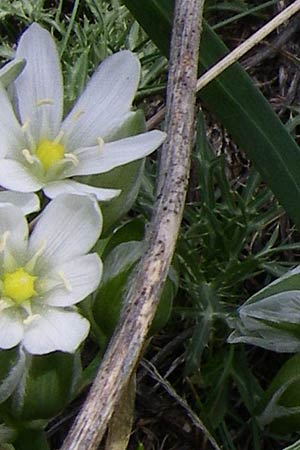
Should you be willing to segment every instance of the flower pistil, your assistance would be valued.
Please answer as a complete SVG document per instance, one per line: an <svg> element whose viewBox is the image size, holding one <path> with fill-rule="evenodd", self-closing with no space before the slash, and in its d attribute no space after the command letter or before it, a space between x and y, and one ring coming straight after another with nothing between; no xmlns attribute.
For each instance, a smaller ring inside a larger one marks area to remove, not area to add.
<svg viewBox="0 0 300 450"><path fill-rule="evenodd" d="M58 142L47 139L42 139L39 143L36 149L36 155L40 160L45 171L46 171L54 164L59 161L63 159L64 155L64 145Z"/></svg>
<svg viewBox="0 0 300 450"><path fill-rule="evenodd" d="M30 299L36 295L35 284L37 277L30 275L24 268L20 267L12 272L7 272L3 274L3 284L2 293L4 297L8 297L14 301L18 304Z"/></svg>

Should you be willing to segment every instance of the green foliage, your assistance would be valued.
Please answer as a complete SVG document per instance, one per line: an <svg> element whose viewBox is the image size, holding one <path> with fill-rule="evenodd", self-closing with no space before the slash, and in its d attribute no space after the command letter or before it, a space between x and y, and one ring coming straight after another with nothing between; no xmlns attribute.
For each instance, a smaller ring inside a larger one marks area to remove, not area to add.
<svg viewBox="0 0 300 450"><path fill-rule="evenodd" d="M300 450L300 440L298 440L295 442L290 446L284 448L283 450Z"/></svg>
<svg viewBox="0 0 300 450"><path fill-rule="evenodd" d="M298 266L270 284L254 295L239 309L239 319L232 323L235 329L229 338L229 342L234 343L244 342L253 344L271 350L279 352L294 353L299 352L300 346L300 319L299 310L300 288L300 267Z"/></svg>
<svg viewBox="0 0 300 450"><path fill-rule="evenodd" d="M224 321L229 311L228 304L237 302L243 295L243 287L245 280L249 280L267 268L273 276L275 269L268 261L275 254L280 252L285 248L289 248L288 244L278 246L278 229L275 225L275 221L282 213L281 208L272 201L271 192L266 188L261 189L259 177L254 171L245 183L233 189L226 174L224 158L215 156L206 139L202 115L199 115L196 152L193 165L199 183L194 195L200 198L185 209L183 233L178 244L178 258L183 279L183 287L186 291L191 304L185 308L178 308L178 312L188 318L196 319L197 326L188 352L187 371L191 373L199 364L202 353L210 338L215 321L219 319ZM285 267L277 262L276 269L279 273L285 272ZM252 251L257 247L261 247L260 251Z"/></svg>
<svg viewBox="0 0 300 450"><path fill-rule="evenodd" d="M182 301L175 309L175 314L184 319L187 327L193 326L192 338L186 345L185 373L191 377L194 386L200 384L203 398L196 396L196 408L210 429L215 429L224 447L232 450L236 448L228 428L229 419L231 428L236 426L239 433L252 434L251 448L260 449L261 431L255 419L255 409L263 393L247 362L243 351L227 351L224 342L227 332L227 319L235 304L248 296L248 287L259 274L264 274L259 280L264 284L274 276L284 275L287 263L280 258L285 251L299 250L299 244L280 240L280 226L275 224L283 213L282 208L275 202L269 189L261 183L261 177L268 185L298 226L300 217L298 205L300 152L296 143L249 78L239 65L235 64L199 93L200 97L207 108L216 115L239 146L246 152L260 174L252 169L241 183L232 181L226 174L227 166L223 156L217 156L208 145L200 118L197 134L197 150L193 164L193 177L199 187L190 196L192 200L185 210L183 232L177 247L177 262L182 276L181 289L185 291L185 306ZM138 0L125 0L127 6L163 53L168 55L173 0L150 1L141 9ZM201 70L209 67L227 52L226 47L205 23L202 38L200 52ZM275 2L266 2L257 6L257 2L237 2L206 2L207 11L225 10L237 13L235 19L258 13ZM230 404L231 386L232 380L237 387L243 402L251 416L250 421L245 424L233 410ZM195 374L201 369L200 377Z"/></svg>
<svg viewBox="0 0 300 450"><path fill-rule="evenodd" d="M160 55L153 43L148 39L144 31L132 17L126 7L118 1L100 0L90 0L70 2L59 0L51 8L51 3L46 0L39 0L34 2L27 0L3 0L1 4L0 23L3 30L0 48L0 58L6 60L13 57L13 46L24 29L31 23L36 21L53 33L57 42L62 60L65 85L65 112L68 111L84 87L88 78L103 59L109 55L125 48L137 52L142 64L142 76L140 86L139 99L155 92L161 92L165 85L164 80L164 74L166 70L166 58Z"/></svg>
<svg viewBox="0 0 300 450"><path fill-rule="evenodd" d="M17 438L14 442L14 450L51 450L47 442L45 432L40 430L30 429L20 429Z"/></svg>
<svg viewBox="0 0 300 450"><path fill-rule="evenodd" d="M260 279L260 283L266 283L274 276L286 273L288 264L283 257L285 251L300 249L298 242L290 243L288 235L285 241L280 239L281 231L278 225L278 220L283 214L282 208L278 205L269 189L261 183L261 177L253 170L239 182L231 178L224 154L217 155L210 145L206 136L203 115L199 112L196 143L193 161L192 178L193 182L185 210L182 231L177 246L174 264L181 275L179 294L176 298L172 319L167 327L177 335L178 325L191 330L191 337L185 344L185 362L184 375L194 387L194 408L209 429L214 431L224 446L230 450L236 447L230 436L232 428L238 429L241 434L251 435L251 444L256 450L260 449L261 429L256 420L256 407L262 396L263 391L247 360L247 354L243 348L228 348L226 341L228 333L228 319L241 299L247 299L249 286L255 288L256 279ZM152 178L149 174L144 184L143 196L140 200L140 206L144 211L149 208L153 200ZM239 400L250 416L249 421L242 421L235 410L235 405L232 399L232 384L239 390Z"/></svg>
<svg viewBox="0 0 300 450"><path fill-rule="evenodd" d="M186 305L179 304L175 309L175 314L185 319L187 327L194 327L190 341L186 345L185 374L191 377L197 386L200 382L202 397L197 398L197 407L203 421L220 436L221 442L228 442L225 448L235 448L227 428L230 419L230 427L236 426L240 433L252 434L254 448L259 449L261 430L256 419L256 406L264 394L247 362L244 350L228 350L224 344L227 334L227 320L236 303L247 296L246 286L262 272L266 281L275 275L280 275L286 272L286 262L280 259L285 250L299 249L299 244L280 241L280 231L277 222L282 213L281 207L276 204L269 190L261 185L259 175L253 170L240 184L230 180L223 155L216 156L207 139L202 115L199 113L197 132L196 149L193 162L193 179L197 180L195 189L188 194L194 199L185 208L183 230L177 248L177 262L182 276L181 287L185 291ZM241 422L232 407L232 382L236 385L243 403L251 417L249 423ZM200 381L197 374L200 368Z"/></svg>
<svg viewBox="0 0 300 450"><path fill-rule="evenodd" d="M300 211L298 207L300 196L299 174L300 170L300 151L298 146L253 82L237 62L224 72L200 92L200 98L207 108L215 114L241 148L245 151L260 173L263 179L272 190L296 224L300 224ZM139 0L125 0L126 4L164 54L168 56L169 39L174 1L170 0L159 1L155 0L149 0L145 8L139 8ZM211 66L229 51L222 41L213 31L208 24L204 23L199 54L201 71ZM155 31L159 29L159 34Z"/></svg>
<svg viewBox="0 0 300 450"><path fill-rule="evenodd" d="M264 426L269 425L270 429L276 434L286 434L300 430L300 358L298 354L290 358L286 362L280 369L273 379L272 382L263 396L257 409L259 422Z"/></svg>
<svg viewBox="0 0 300 450"><path fill-rule="evenodd" d="M6 401L12 394L16 388L21 378L24 371L25 361L25 356L23 352L15 349L0 352L0 378L1 382L0 387L0 404Z"/></svg>
<svg viewBox="0 0 300 450"><path fill-rule="evenodd" d="M104 265L104 271L101 283L94 301L93 308L93 313L96 323L107 337L110 337L116 327L122 307L124 296L133 270L143 253L143 242L140 240L133 240L141 238L141 222L134 220L117 229L110 241L106 245L103 255ZM177 290L177 275L172 267L164 287L156 314L150 330L150 334L155 334L165 326L170 316L174 297ZM119 243L122 238L123 242Z"/></svg>
<svg viewBox="0 0 300 450"><path fill-rule="evenodd" d="M218 20L216 24L212 28L216 30L229 25L235 23L239 20L254 15L258 16L268 8L276 4L276 0L270 0L263 3L257 5L255 2L240 0L228 1L220 2L217 0L210 0L205 3L205 10L207 19L210 20L215 21L216 12L220 16L221 20Z"/></svg>
<svg viewBox="0 0 300 450"><path fill-rule="evenodd" d="M72 397L76 384L79 380L81 368L78 355L68 354L60 352L55 352L48 355L34 356L26 355L26 361L20 378L17 385L8 401L0 406L1 411L9 413L16 422L31 421L46 419L50 419L61 411L68 404Z"/></svg>

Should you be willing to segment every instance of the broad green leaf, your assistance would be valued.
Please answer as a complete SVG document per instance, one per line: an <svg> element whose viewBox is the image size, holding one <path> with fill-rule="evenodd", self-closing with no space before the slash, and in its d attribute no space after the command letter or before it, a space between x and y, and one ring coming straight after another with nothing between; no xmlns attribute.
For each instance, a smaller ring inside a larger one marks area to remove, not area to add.
<svg viewBox="0 0 300 450"><path fill-rule="evenodd" d="M244 305L247 305L255 303L260 300L274 295L288 291L300 291L300 266L297 267L289 271L279 278L275 280L271 283L249 298Z"/></svg>
<svg viewBox="0 0 300 450"><path fill-rule="evenodd" d="M139 241L143 240L145 229L145 220L141 217L136 217L126 222L122 223L119 227L114 230L114 233L109 236L108 241L106 245L102 256L103 256L104 260L108 254L118 245L130 241Z"/></svg>
<svg viewBox="0 0 300 450"><path fill-rule="evenodd" d="M300 298L300 268L296 267L254 295L243 305L239 308L239 319L232 323L234 331L228 338L228 342L233 343L238 343L242 342L251 344L277 352L295 353L299 352L300 346L300 316L299 312Z"/></svg>
<svg viewBox="0 0 300 450"><path fill-rule="evenodd" d="M2 403L10 397L16 388L22 377L25 367L25 354L21 349L19 352L14 349L12 350L0 351L0 361L1 365L0 374L1 378L0 385L0 403Z"/></svg>
<svg viewBox="0 0 300 450"><path fill-rule="evenodd" d="M173 3L173 0L149 0L142 2L139 0L124 0L124 3L144 29L149 36L162 52L166 56L168 56L169 50L169 43L170 39Z"/></svg>
<svg viewBox="0 0 300 450"><path fill-rule="evenodd" d="M21 421L31 421L49 419L53 417L63 410L71 399L81 371L81 366L78 352L74 354L69 354L61 352L53 352L49 354L38 356L33 356L26 354L26 364L22 376L13 393L6 404L7 409L10 415Z"/></svg>
<svg viewBox="0 0 300 450"><path fill-rule="evenodd" d="M293 444L289 446L284 448L283 450L300 450L300 440L297 440L297 441L293 443Z"/></svg>
<svg viewBox="0 0 300 450"><path fill-rule="evenodd" d="M300 430L300 376L299 372L300 366L300 355L296 355L287 360L274 377L272 382L263 396L257 408L258 414L258 419L261 425L269 425L272 431L277 434L286 434Z"/></svg>
<svg viewBox="0 0 300 450"><path fill-rule="evenodd" d="M1 423L0 426L0 440L1 450L7 450L14 449L10 446L9 446L8 442L12 442L14 438L15 440L16 435L16 431L11 427Z"/></svg>
<svg viewBox="0 0 300 450"><path fill-rule="evenodd" d="M296 224L300 224L300 210L299 206L300 198L300 151L298 146L266 100L240 65L236 63L200 92L200 98L207 108L214 113L227 129L235 141L246 153L253 162L263 178ZM149 0L141 5L140 0L124 0L124 2L155 44L159 47L163 54L168 55L169 39L171 27L174 0ZM201 39L200 58L201 71L211 66L229 51L222 41L205 22Z"/></svg>
<svg viewBox="0 0 300 450"><path fill-rule="evenodd" d="M97 324L106 336L111 335L117 323L121 311L124 294L130 276L135 265L142 255L144 249L142 241L128 241L117 245L104 258L104 271L101 283L96 296L93 307L93 312L95 320ZM177 290L177 276L173 268L171 268L161 296L157 311L150 330L150 334L154 334L166 324L171 312L173 299Z"/></svg>
<svg viewBox="0 0 300 450"><path fill-rule="evenodd" d="M33 429L29 428L20 428L20 430L17 438L14 442L14 449L17 450L51 450L47 442L46 434L43 430L39 429Z"/></svg>

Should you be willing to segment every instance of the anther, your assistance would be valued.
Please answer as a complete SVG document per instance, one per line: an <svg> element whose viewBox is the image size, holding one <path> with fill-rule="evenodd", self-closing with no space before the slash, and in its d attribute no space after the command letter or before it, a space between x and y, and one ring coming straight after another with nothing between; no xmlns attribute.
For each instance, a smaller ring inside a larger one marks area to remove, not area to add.
<svg viewBox="0 0 300 450"><path fill-rule="evenodd" d="M13 302L8 299L6 300L1 299L0 302L0 312L1 312L6 309L12 306L13 304Z"/></svg>
<svg viewBox="0 0 300 450"><path fill-rule="evenodd" d="M32 314L30 315L22 321L24 325L28 325L34 321L40 319L41 317L41 315L37 314Z"/></svg>
<svg viewBox="0 0 300 450"><path fill-rule="evenodd" d="M22 125L21 128L22 132L25 134L27 139L29 143L30 148L32 151L35 147L35 141L32 134L30 127L31 124L29 119L26 119Z"/></svg>
<svg viewBox="0 0 300 450"><path fill-rule="evenodd" d="M10 234L10 231L5 231L0 237L0 252L3 252L6 246L7 240Z"/></svg>
<svg viewBox="0 0 300 450"><path fill-rule="evenodd" d="M104 144L104 140L100 137L97 138L97 139L99 151L99 152L101 156L103 150Z"/></svg>
<svg viewBox="0 0 300 450"><path fill-rule="evenodd" d="M30 122L29 120L25 120L23 124L21 126L21 130L24 132L26 132L29 126Z"/></svg>
<svg viewBox="0 0 300 450"><path fill-rule="evenodd" d="M24 149L23 148L22 153L27 162L32 165L33 163L34 165L35 159L33 155L32 155L28 149Z"/></svg>
<svg viewBox="0 0 300 450"><path fill-rule="evenodd" d="M66 290L70 292L72 291L72 287L70 283L65 276L65 274L61 271L59 272L58 273L58 274L62 280L65 288L66 288Z"/></svg>
<svg viewBox="0 0 300 450"><path fill-rule="evenodd" d="M75 167L78 166L79 162L79 160L74 154L70 153L65 153L64 158L66 160L71 162Z"/></svg>
<svg viewBox="0 0 300 450"><path fill-rule="evenodd" d="M82 111L77 111L74 115L73 113L72 120L75 121L79 118L79 117L85 113L85 111L81 110Z"/></svg>
<svg viewBox="0 0 300 450"><path fill-rule="evenodd" d="M44 105L52 105L54 103L52 99L48 98L43 98L45 99L40 99L36 102L36 106L38 107Z"/></svg>

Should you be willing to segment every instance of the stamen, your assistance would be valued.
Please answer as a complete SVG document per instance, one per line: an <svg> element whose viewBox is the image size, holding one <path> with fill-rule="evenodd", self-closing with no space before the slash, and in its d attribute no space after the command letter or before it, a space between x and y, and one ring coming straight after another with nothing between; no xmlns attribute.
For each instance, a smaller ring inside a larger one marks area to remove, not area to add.
<svg viewBox="0 0 300 450"><path fill-rule="evenodd" d="M25 266L26 271L32 272L35 266L37 260L41 255L44 251L46 246L46 241L44 240L42 240L36 252L32 257L27 263Z"/></svg>
<svg viewBox="0 0 300 450"><path fill-rule="evenodd" d="M23 124L22 123L21 128L22 132L26 132L28 127L29 127L30 122L28 121L30 120L25 120Z"/></svg>
<svg viewBox="0 0 300 450"><path fill-rule="evenodd" d="M3 252L4 251L6 246L7 240L10 234L10 231L5 231L0 237L0 252Z"/></svg>
<svg viewBox="0 0 300 450"><path fill-rule="evenodd" d="M5 271L9 271L13 270L16 266L16 261L9 248L7 248L7 241L10 235L10 231L5 231L0 237L0 253L3 253L2 268ZM1 288L3 287L1 284Z"/></svg>
<svg viewBox="0 0 300 450"><path fill-rule="evenodd" d="M39 314L30 314L28 317L23 320L24 325L28 325L34 321L41 318L41 315Z"/></svg>
<svg viewBox="0 0 300 450"><path fill-rule="evenodd" d="M70 153L65 153L64 158L65 159L71 162L75 167L78 166L79 162L79 160L74 154Z"/></svg>
<svg viewBox="0 0 300 450"><path fill-rule="evenodd" d="M30 127L30 120L28 119L26 120L25 120L21 127L22 132L24 133L29 143L30 148L32 151L35 147L35 141L31 132Z"/></svg>
<svg viewBox="0 0 300 450"><path fill-rule="evenodd" d="M65 276L65 274L61 271L59 272L58 273L58 274L62 280L65 288L70 292L72 291L72 287L70 283Z"/></svg>
<svg viewBox="0 0 300 450"><path fill-rule="evenodd" d="M81 111L77 111L72 117L72 120L75 121L82 115L86 112L82 110Z"/></svg>
<svg viewBox="0 0 300 450"><path fill-rule="evenodd" d="M102 154L104 145L104 140L100 137L97 138L97 139L100 156Z"/></svg>
<svg viewBox="0 0 300 450"><path fill-rule="evenodd" d="M48 98L43 98L45 99L41 99L36 102L36 106L38 107L44 105L52 105L54 103L52 99Z"/></svg>
<svg viewBox="0 0 300 450"><path fill-rule="evenodd" d="M13 304L13 302L8 299L9 300L5 300L1 299L0 302L0 312L1 312L6 309L12 306Z"/></svg>
<svg viewBox="0 0 300 450"><path fill-rule="evenodd" d="M33 163L34 165L35 159L33 155L32 155L28 149L24 149L23 148L22 153L27 162L32 165Z"/></svg>
<svg viewBox="0 0 300 450"><path fill-rule="evenodd" d="M60 131L56 137L55 138L53 142L57 144L58 143L60 142L64 134L64 132L65 131L61 130Z"/></svg>

